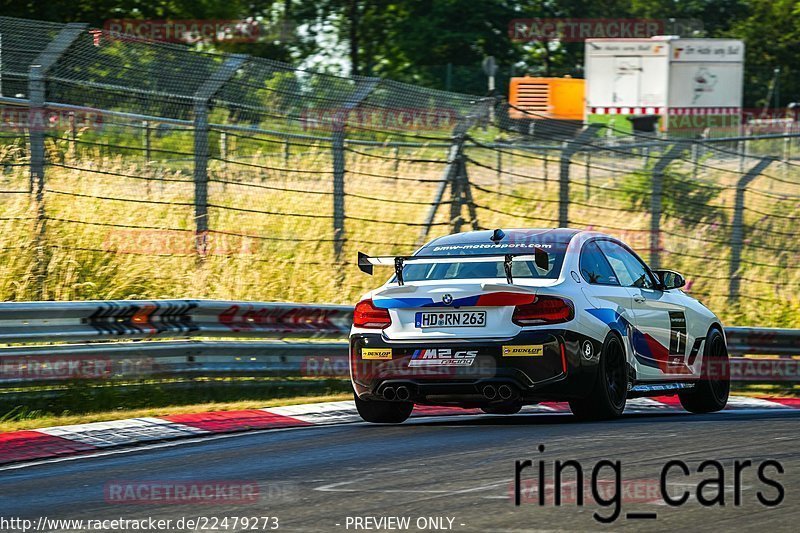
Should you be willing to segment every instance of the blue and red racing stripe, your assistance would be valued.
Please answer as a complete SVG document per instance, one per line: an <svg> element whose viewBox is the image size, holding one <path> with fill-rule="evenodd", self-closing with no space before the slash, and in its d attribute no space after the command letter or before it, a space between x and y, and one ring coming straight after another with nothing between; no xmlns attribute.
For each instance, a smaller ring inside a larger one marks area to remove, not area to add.
<svg viewBox="0 0 800 533"><path fill-rule="evenodd" d="M624 336L630 336L635 358L643 365L658 369L666 373L691 373L690 369L686 367L682 360L680 362L670 357L669 349L651 335L641 331L634 326L616 310L608 308L600 309L585 309L588 313L607 325L613 330Z"/></svg>
<svg viewBox="0 0 800 533"><path fill-rule="evenodd" d="M471 296L453 299L451 303L447 304L441 301L435 301L431 298L378 298L372 299L375 307L386 309L432 307L486 307L509 306L523 305L533 303L536 297L532 294L519 293L513 292L494 292L490 293Z"/></svg>

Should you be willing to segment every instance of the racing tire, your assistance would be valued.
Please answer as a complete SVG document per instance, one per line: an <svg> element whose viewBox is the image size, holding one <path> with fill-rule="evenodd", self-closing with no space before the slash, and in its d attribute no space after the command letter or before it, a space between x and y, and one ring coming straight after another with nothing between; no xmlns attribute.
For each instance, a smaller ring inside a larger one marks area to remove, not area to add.
<svg viewBox="0 0 800 533"><path fill-rule="evenodd" d="M692 413L701 414L714 412L722 410L726 405L729 397L730 387L729 359L724 338L721 332L712 328L706 340L700 380L696 384L694 388L678 393L679 400L684 409Z"/></svg>
<svg viewBox="0 0 800 533"><path fill-rule="evenodd" d="M375 400L362 400L354 392L354 398L358 413L364 421L372 423L401 423L408 419L415 405L411 402L398 402Z"/></svg>
<svg viewBox="0 0 800 533"><path fill-rule="evenodd" d="M581 420L605 420L619 417L624 410L627 398L628 375L625 351L622 342L616 335L610 334L606 339L602 348L594 386L590 394L584 398L570 401L569 403L572 413Z"/></svg>
<svg viewBox="0 0 800 533"><path fill-rule="evenodd" d="M487 406L479 407L483 412L487 414L512 415L517 413L521 410L522 406L521 404L515 404L506 404Z"/></svg>

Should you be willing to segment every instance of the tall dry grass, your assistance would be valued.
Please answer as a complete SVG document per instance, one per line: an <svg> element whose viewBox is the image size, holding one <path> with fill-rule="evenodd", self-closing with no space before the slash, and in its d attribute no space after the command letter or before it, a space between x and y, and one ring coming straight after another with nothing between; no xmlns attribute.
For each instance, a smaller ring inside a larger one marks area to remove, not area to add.
<svg viewBox="0 0 800 533"><path fill-rule="evenodd" d="M381 280L367 277L355 267L356 250L377 254L412 253L444 169L444 149L425 147L402 150L398 163L389 149L359 148L346 156L345 242L340 262L334 254L332 177L330 151L324 147L308 147L284 160L281 153L252 141L229 139L228 161L213 160L210 165L208 253L201 258L195 252L194 189L190 162L162 159L145 163L137 154L115 154L96 146L80 146L72 153L64 139L49 139L43 226L37 219L38 206L31 194L0 193L0 298L7 300L45 299L200 298L350 303ZM683 272L689 281L688 290L731 324L800 327L800 290L794 222L799 216L797 167L773 168L749 190L745 222L748 229L743 255L741 298L729 302L729 264L733 201L738 177L736 162L714 153L705 158L699 174L684 160L673 167L673 190L667 190L660 246L663 266ZM497 152L470 148L468 169L480 227L553 227L558 219L558 161L535 153ZM652 162L642 155L609 155L577 156L572 167L570 225L607 231L624 239L647 258L650 247L647 169ZM27 191L30 182L22 140L1 145L2 191ZM449 233L451 226L449 204L440 205L429 238Z"/></svg>

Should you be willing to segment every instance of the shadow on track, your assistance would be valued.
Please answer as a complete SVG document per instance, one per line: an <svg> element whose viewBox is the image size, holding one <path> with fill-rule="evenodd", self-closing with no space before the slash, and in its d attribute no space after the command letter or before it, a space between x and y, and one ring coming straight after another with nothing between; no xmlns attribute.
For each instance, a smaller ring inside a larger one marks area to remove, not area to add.
<svg viewBox="0 0 800 533"><path fill-rule="evenodd" d="M619 419L600 421L580 421L568 413L558 414L545 414L539 413L508 415L455 416L447 418L439 417L429 420L425 417L421 417L412 419L403 425L444 426L517 426L570 425L594 427L598 425L622 425L648 423L663 421L687 423L710 422L727 422L731 423L781 418L790 419L800 418L800 410L784 409L729 411L702 415L678 412L650 413L636 413L624 414Z"/></svg>

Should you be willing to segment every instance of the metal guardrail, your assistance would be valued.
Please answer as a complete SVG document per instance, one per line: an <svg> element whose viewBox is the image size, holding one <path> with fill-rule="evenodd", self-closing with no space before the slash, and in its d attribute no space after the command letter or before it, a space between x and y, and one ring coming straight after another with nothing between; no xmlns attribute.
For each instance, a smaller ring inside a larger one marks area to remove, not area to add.
<svg viewBox="0 0 800 533"><path fill-rule="evenodd" d="M794 329L745 327L730 327L725 328L728 350L731 355L744 355L751 354L785 356L800 356L800 330Z"/></svg>
<svg viewBox="0 0 800 533"><path fill-rule="evenodd" d="M124 301L45 302L0 303L0 342L10 343L146 339L194 337L227 337L270 338L298 337L305 338L344 338L350 327L352 307L333 305L195 300L168 300Z"/></svg>
<svg viewBox="0 0 800 533"><path fill-rule="evenodd" d="M0 303L0 342L19 345L0 348L0 384L5 387L60 382L71 379L123 379L253 375L270 376L348 377L347 339L353 312L352 306L284 303L193 300L151 300L146 301L108 301ZM770 328L730 327L725 330L732 361L731 376L736 381L782 381L800 381L800 360L790 356L800 356L800 330ZM780 357L767 359L742 358L749 354ZM191 337L226 338L231 340L193 340ZM308 340L304 342L279 340L284 338Z"/></svg>

